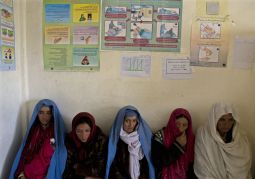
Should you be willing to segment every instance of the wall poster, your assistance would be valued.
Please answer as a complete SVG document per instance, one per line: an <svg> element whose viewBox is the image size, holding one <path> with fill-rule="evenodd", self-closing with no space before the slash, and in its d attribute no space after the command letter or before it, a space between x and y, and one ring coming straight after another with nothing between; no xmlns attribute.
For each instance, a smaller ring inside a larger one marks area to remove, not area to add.
<svg viewBox="0 0 255 179"><path fill-rule="evenodd" d="M212 67L227 67L227 62L228 50L230 34L230 22L228 18L227 9L227 2L223 0L220 0L216 2L212 1L197 0L197 17L193 21L192 25L191 42L191 65L195 66Z"/></svg>
<svg viewBox="0 0 255 179"><path fill-rule="evenodd" d="M197 66L214 67L226 67L227 65L228 48L229 40L229 24L227 21L220 19L208 19L202 20L200 19L193 23L192 29L191 52L191 65Z"/></svg>
<svg viewBox="0 0 255 179"><path fill-rule="evenodd" d="M0 63L0 71L12 71L16 70L15 51L15 36L14 21L13 4L13 0L0 0L0 8L1 12L0 23L1 34L0 39L0 46L1 50Z"/></svg>
<svg viewBox="0 0 255 179"><path fill-rule="evenodd" d="M94 71L99 70L99 52L100 10L100 0L44 0L43 23L43 37L44 68L45 70L60 71Z"/></svg>
<svg viewBox="0 0 255 179"><path fill-rule="evenodd" d="M182 6L182 0L175 1L163 0L121 0L102 0L102 9L101 36L102 40L101 47L102 50L111 50L134 51L153 51L176 52L180 51L181 40Z"/></svg>

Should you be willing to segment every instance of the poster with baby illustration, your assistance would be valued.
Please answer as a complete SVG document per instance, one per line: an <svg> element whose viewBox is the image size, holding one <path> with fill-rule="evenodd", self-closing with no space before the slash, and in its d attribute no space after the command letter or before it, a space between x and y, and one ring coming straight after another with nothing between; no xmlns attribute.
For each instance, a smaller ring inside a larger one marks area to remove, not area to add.
<svg viewBox="0 0 255 179"><path fill-rule="evenodd" d="M217 22L206 22L202 21L200 24L200 38L205 39L220 39L221 35L221 23Z"/></svg>
<svg viewBox="0 0 255 179"><path fill-rule="evenodd" d="M219 58L220 48L219 46L207 45L201 45L199 49L199 61L208 62L219 62Z"/></svg>
<svg viewBox="0 0 255 179"><path fill-rule="evenodd" d="M191 66L216 67L227 67L227 61L229 41L230 35L229 30L231 22L225 18L217 17L212 17L211 19L207 17L201 18L194 20L192 24L191 43Z"/></svg>

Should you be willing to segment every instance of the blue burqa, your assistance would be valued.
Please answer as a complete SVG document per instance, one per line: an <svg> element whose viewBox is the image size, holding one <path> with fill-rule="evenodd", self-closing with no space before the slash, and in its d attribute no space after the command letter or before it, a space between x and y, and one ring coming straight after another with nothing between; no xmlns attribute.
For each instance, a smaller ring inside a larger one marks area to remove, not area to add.
<svg viewBox="0 0 255 179"><path fill-rule="evenodd" d="M60 179L62 178L62 174L65 168L67 153L66 148L64 142L65 129L63 120L58 108L54 102L48 99L43 99L38 102L34 109L29 125L21 145L16 156L13 164L11 170L10 174L9 179L14 179L15 172L18 166L23 149L26 143L27 138L30 130L37 118L37 116L41 108L44 106L52 107L52 112L54 119L54 124L55 146L55 150L53 156L52 156L46 179Z"/></svg>
<svg viewBox="0 0 255 179"><path fill-rule="evenodd" d="M143 118L142 117L139 112L135 107L131 106L126 106L119 110L119 111L111 128L109 136L108 153L108 155L106 169L105 179L108 179L111 166L112 163L115 157L117 145L120 136L120 132L124 119L126 112L132 110L138 114L138 126L137 131L139 135L140 142L145 156L147 160L149 169L149 178L151 179L155 179L155 172L151 157L151 145L152 133L150 128Z"/></svg>

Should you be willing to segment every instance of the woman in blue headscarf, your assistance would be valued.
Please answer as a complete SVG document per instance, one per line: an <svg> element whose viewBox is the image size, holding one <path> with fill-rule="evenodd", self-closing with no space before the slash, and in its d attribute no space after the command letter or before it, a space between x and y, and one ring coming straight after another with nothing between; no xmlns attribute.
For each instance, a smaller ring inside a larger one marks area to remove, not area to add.
<svg viewBox="0 0 255 179"><path fill-rule="evenodd" d="M126 106L119 110L116 117L113 125L111 129L109 137L108 152L108 156L106 168L106 172L105 179L112 178L119 179L117 178L134 179L155 179L155 173L151 157L151 145L152 133L150 128L146 122L143 119L139 112L135 107L131 106Z"/></svg>
<svg viewBox="0 0 255 179"><path fill-rule="evenodd" d="M61 115L55 103L48 99L43 99L38 102L34 109L27 131L17 154L13 163L10 174L9 179L46 179L61 179L65 166L67 154L66 149L64 143L64 131L65 133L64 123Z"/></svg>

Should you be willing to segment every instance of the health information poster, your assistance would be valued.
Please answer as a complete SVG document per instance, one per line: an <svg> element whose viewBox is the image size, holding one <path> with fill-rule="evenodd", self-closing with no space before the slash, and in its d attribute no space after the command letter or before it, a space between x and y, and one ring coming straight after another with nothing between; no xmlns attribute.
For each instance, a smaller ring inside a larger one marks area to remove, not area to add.
<svg viewBox="0 0 255 179"><path fill-rule="evenodd" d="M173 1L165 0L121 0L102 0L102 17L101 28L102 26L101 35L102 39L101 44L102 50L111 50L134 51L153 51L176 52L180 52L181 39L182 5L182 0Z"/></svg>
<svg viewBox="0 0 255 179"><path fill-rule="evenodd" d="M100 0L44 0L44 15L43 24L44 40L43 44L44 48L44 70L61 71L95 71L99 70L99 52L100 10Z"/></svg>

